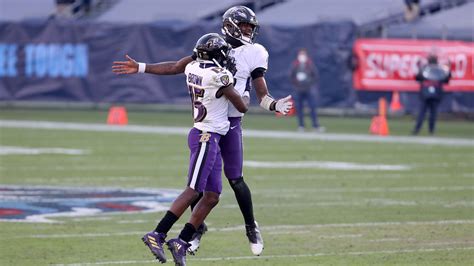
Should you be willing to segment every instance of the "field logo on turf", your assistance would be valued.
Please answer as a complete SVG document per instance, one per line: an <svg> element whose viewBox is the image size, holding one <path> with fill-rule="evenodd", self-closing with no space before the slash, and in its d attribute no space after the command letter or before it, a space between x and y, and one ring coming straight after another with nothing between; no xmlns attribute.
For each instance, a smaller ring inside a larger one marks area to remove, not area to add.
<svg viewBox="0 0 474 266"><path fill-rule="evenodd" d="M0 221L44 222L49 223L59 222L53 218L62 217L89 216L102 214L113 213L150 212L163 211L167 210L171 202L178 196L181 191L169 189L122 189L106 188L102 189L90 188L50 187L22 186L16 186L0 185Z"/></svg>

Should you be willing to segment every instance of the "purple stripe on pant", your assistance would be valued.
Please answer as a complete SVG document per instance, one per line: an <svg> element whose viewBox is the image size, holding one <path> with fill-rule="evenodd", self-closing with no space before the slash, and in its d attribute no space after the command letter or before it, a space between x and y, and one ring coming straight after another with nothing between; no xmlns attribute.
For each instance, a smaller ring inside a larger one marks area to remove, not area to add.
<svg viewBox="0 0 474 266"><path fill-rule="evenodd" d="M190 161L188 173L188 186L197 191L197 192L208 191L214 192L220 194L222 190L222 182L221 178L222 164L219 143L221 136L220 134L209 132L203 132L193 127L188 134L188 146L190 150Z"/></svg>

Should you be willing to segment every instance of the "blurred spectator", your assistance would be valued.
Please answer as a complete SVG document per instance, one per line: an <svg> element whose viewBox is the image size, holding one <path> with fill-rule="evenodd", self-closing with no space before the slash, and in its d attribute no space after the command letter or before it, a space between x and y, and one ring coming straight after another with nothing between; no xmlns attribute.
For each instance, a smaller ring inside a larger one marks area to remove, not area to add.
<svg viewBox="0 0 474 266"><path fill-rule="evenodd" d="M72 18L73 14L73 5L75 1L76 0L56 0L56 17L61 18Z"/></svg>
<svg viewBox="0 0 474 266"><path fill-rule="evenodd" d="M408 22L415 20L419 16L420 12L420 0L405 0L405 20Z"/></svg>
<svg viewBox="0 0 474 266"><path fill-rule="evenodd" d="M315 66L309 57L306 49L303 48L298 51L297 57L292 64L291 73L291 80L295 90L296 98L296 109L298 120L298 131L303 132L305 128L304 117L304 102L306 101L310 110L310 114L313 130L317 132L324 132L326 129L319 124L316 110L315 89L317 89L319 81L319 76Z"/></svg>
<svg viewBox="0 0 474 266"><path fill-rule="evenodd" d="M77 17L84 16L89 14L91 10L91 0L76 0L76 2L73 8L73 14Z"/></svg>
<svg viewBox="0 0 474 266"><path fill-rule="evenodd" d="M421 102L416 124L412 132L413 135L417 135L422 127L426 111L429 109L429 133L434 135L438 107L442 99L443 93L443 85L449 82L451 74L448 66L441 66L438 62L438 58L436 54L431 54L427 57L428 62L425 66L421 67L415 79L420 83L420 98Z"/></svg>
<svg viewBox="0 0 474 266"><path fill-rule="evenodd" d="M80 17L84 16L89 15L92 9L93 1L89 0L56 0L56 12L55 17L67 18ZM94 1L94 5L97 6L103 2L96 0L98 1Z"/></svg>
<svg viewBox="0 0 474 266"><path fill-rule="evenodd" d="M82 0L81 3L81 8L85 14L86 14L90 13L91 9L91 0Z"/></svg>

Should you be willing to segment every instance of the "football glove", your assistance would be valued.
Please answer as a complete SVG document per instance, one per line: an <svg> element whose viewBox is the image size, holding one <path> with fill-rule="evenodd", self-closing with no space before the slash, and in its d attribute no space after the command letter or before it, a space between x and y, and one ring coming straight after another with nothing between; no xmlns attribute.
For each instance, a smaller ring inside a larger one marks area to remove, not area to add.
<svg viewBox="0 0 474 266"><path fill-rule="evenodd" d="M293 96L289 95L287 97L277 100L275 106L275 111L276 111L284 115L288 114L288 112L292 109L293 105L292 97Z"/></svg>

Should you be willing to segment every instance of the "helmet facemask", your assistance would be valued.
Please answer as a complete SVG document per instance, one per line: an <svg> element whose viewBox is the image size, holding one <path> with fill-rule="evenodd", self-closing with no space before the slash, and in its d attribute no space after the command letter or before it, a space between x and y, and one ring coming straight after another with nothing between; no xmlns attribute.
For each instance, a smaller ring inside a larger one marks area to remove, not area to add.
<svg viewBox="0 0 474 266"><path fill-rule="evenodd" d="M226 43L224 39L216 34L207 34L199 39L195 47L194 51L197 56L197 60L203 62L212 62L220 67L224 67L227 63L228 55L231 49L231 47ZM214 41L209 42L212 38Z"/></svg>
<svg viewBox="0 0 474 266"><path fill-rule="evenodd" d="M219 54L217 55L212 57L212 61L218 66L221 68L223 68L227 65L229 50L231 49L226 49L225 53L224 50L225 49L220 49L217 53Z"/></svg>
<svg viewBox="0 0 474 266"><path fill-rule="evenodd" d="M229 19L223 23L222 33L232 38L236 39L240 41L244 44L246 43L251 44L253 44L255 40L258 33L259 25L249 24L253 26L250 36L247 36L243 33L238 24L237 24L233 21ZM241 22L244 23L246 22Z"/></svg>
<svg viewBox="0 0 474 266"><path fill-rule="evenodd" d="M259 25L254 12L250 9L244 6L236 6L238 7L233 7L225 12L223 16L222 27L222 33L227 36L231 38L239 41L243 44L253 44L255 40L259 30ZM241 23L245 23L252 26L252 30L250 36L246 36L241 29Z"/></svg>

